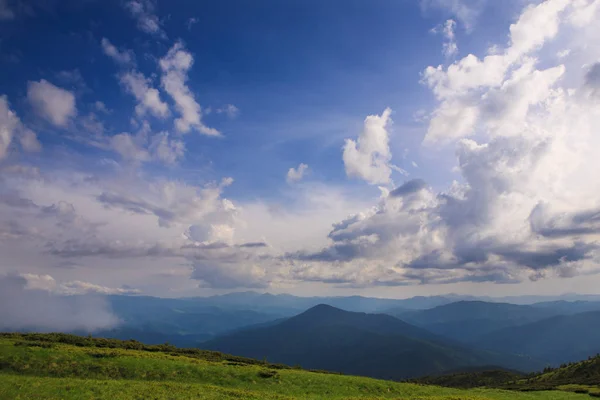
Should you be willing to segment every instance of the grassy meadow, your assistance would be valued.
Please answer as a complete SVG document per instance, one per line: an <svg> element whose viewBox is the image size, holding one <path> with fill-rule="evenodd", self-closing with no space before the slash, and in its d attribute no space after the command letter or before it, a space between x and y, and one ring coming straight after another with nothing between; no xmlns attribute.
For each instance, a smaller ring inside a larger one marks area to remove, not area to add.
<svg viewBox="0 0 600 400"><path fill-rule="evenodd" d="M145 346L137 342L82 338L68 335L28 335L2 334L0 338L0 399L257 399L426 399L451 400L499 399L547 399L552 400L587 399L590 395L563 391L516 392L491 389L473 389L465 390L396 382L310 371L194 349L178 349L171 346Z"/></svg>

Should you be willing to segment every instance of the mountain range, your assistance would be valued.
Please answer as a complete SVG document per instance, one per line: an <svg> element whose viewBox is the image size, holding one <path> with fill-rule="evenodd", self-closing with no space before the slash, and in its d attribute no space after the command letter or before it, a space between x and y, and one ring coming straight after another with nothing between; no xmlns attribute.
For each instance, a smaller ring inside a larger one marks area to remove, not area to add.
<svg viewBox="0 0 600 400"><path fill-rule="evenodd" d="M362 297L304 297L243 292L211 297L171 299L138 296L106 296L112 309L122 323L114 329L96 332L95 336L122 339L135 339L148 344L170 343L178 346L214 349L234 354L308 368L323 369L390 379L400 379L487 367L493 367L528 372L584 358L600 351L600 340L594 332L600 331L600 302L555 300L525 305L495 301L491 302L451 295L412 298L399 300Z"/></svg>
<svg viewBox="0 0 600 400"><path fill-rule="evenodd" d="M469 348L388 315L382 314L370 314L344 311L327 305L318 305L301 314L274 325L241 331L202 343L204 348L247 357L267 360L271 362L302 366L303 368L320 369L387 379L402 379L434 373L441 373L474 366L495 365L510 368L519 367L531 370L541 365L530 358L490 352Z"/></svg>

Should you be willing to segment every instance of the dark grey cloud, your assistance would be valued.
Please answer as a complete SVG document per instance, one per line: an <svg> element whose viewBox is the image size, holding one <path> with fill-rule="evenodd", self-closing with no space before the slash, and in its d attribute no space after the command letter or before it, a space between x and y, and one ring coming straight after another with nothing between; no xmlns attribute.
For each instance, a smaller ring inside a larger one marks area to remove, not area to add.
<svg viewBox="0 0 600 400"><path fill-rule="evenodd" d="M585 76L584 83L585 87L589 90L592 95L600 97L600 62L597 62L591 66L591 67L587 72Z"/></svg>
<svg viewBox="0 0 600 400"><path fill-rule="evenodd" d="M176 217L175 213L167 209L159 207L139 199L137 199L114 193L105 192L97 197L98 201L108 208L119 208L137 214L156 215L159 219L159 226L168 227Z"/></svg>
<svg viewBox="0 0 600 400"><path fill-rule="evenodd" d="M104 240L93 236L88 238L76 239L71 239L59 242L48 242L46 245L47 250L50 254L65 258L88 257L129 258L143 257L170 256L175 256L179 255L177 250L158 243L149 244L114 242Z"/></svg>
<svg viewBox="0 0 600 400"><path fill-rule="evenodd" d="M0 192L0 203L10 207L19 208L37 208L37 206L34 202L29 199L23 198L17 193L12 191L6 192Z"/></svg>
<svg viewBox="0 0 600 400"><path fill-rule="evenodd" d="M505 260L536 270L557 266L565 262L574 262L584 260L590 258L592 251L598 249L598 245L580 242L568 247L555 247L545 246L544 248L535 250L524 250L514 247L501 248L494 250L494 253L502 256Z"/></svg>
<svg viewBox="0 0 600 400"><path fill-rule="evenodd" d="M34 237L36 234L35 230L30 227L12 219L7 221L0 221L0 239L8 240L9 239L25 239Z"/></svg>
<svg viewBox="0 0 600 400"><path fill-rule="evenodd" d="M366 256L367 246L356 243L347 242L345 243L341 242L339 243L335 243L328 247L316 252L298 251L300 252L290 253L286 254L286 258L302 261L335 262L338 261L342 262L351 261L357 258Z"/></svg>
<svg viewBox="0 0 600 400"><path fill-rule="evenodd" d="M399 187L391 191L390 194L391 197L401 197L409 195L424 189L428 186L425 181L421 179L414 179L409 181L408 181Z"/></svg>
<svg viewBox="0 0 600 400"><path fill-rule="evenodd" d="M244 248L261 248L268 247L268 244L264 242L247 242L249 243L244 243L237 246L237 247Z"/></svg>
<svg viewBox="0 0 600 400"><path fill-rule="evenodd" d="M239 244L235 245L231 245L223 242L215 242L205 243L199 242L201 243L192 243L186 244L181 248L184 249L211 250L234 249L236 248L241 249L255 249L268 247L268 244L264 242L252 242Z"/></svg>
<svg viewBox="0 0 600 400"><path fill-rule="evenodd" d="M543 204L538 204L530 214L529 219L531 230L535 233L546 237L553 238L594 234L600 233L600 209L588 210L572 213L563 213L552 215L547 211L547 206Z"/></svg>

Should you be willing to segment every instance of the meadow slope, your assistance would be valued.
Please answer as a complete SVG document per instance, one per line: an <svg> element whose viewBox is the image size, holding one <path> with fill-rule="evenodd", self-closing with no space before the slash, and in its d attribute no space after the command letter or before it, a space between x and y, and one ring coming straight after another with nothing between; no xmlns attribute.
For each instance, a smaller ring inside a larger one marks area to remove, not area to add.
<svg viewBox="0 0 600 400"><path fill-rule="evenodd" d="M33 335L1 334L0 339L0 399L219 399L402 399L473 400L544 399L555 400L586 399L586 395L558 391L544 392L514 392L490 389L478 389L464 390L395 382L297 369L265 362L193 349L178 349L172 346L145 346L138 342L85 338L68 335Z"/></svg>

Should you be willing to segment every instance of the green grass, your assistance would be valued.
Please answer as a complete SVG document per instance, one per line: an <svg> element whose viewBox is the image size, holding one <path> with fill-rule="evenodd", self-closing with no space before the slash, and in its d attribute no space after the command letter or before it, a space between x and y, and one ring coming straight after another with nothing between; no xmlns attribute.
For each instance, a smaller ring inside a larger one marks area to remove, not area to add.
<svg viewBox="0 0 600 400"><path fill-rule="evenodd" d="M65 344L58 341L42 340L44 336L32 337L0 336L0 399L257 399L403 399L472 400L545 399L554 400L589 399L589 395L563 391L521 393L488 389L464 390L378 380L368 378L307 371L273 365L258 361L232 357L211 352L199 352L168 348L169 352L157 351L156 347L144 350ZM107 344L99 340L96 344Z"/></svg>

